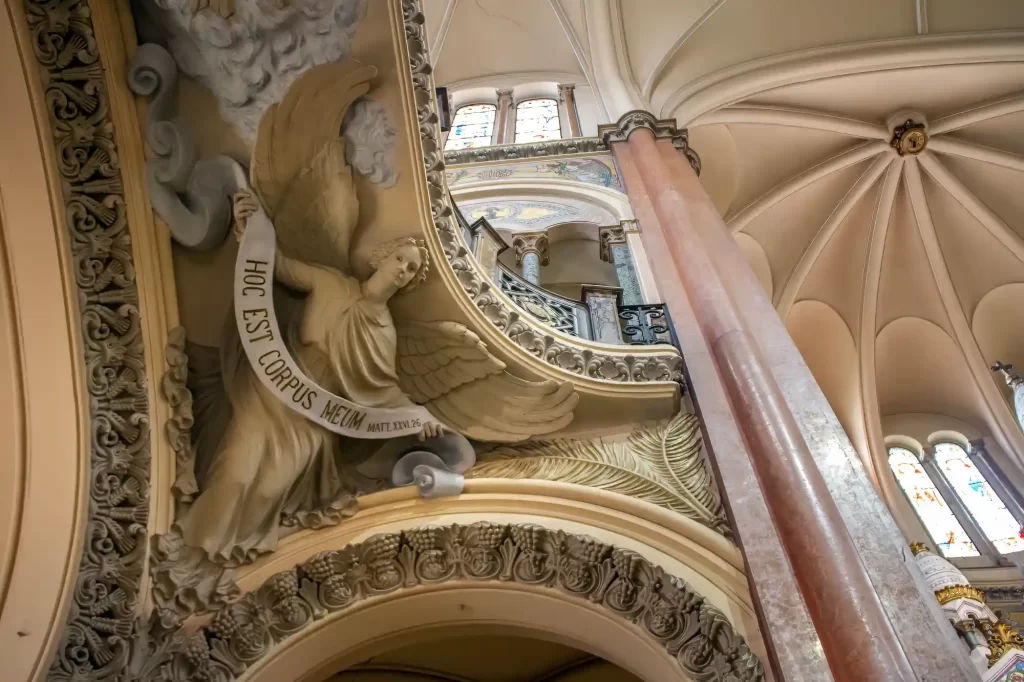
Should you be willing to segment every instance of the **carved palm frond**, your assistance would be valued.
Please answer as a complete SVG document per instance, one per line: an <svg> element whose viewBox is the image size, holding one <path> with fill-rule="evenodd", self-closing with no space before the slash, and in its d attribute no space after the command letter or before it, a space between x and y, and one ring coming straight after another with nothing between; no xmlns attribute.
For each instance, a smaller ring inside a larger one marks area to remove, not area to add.
<svg viewBox="0 0 1024 682"><path fill-rule="evenodd" d="M667 423L636 428L625 442L609 442L602 439L535 441L498 448L479 457L478 463L466 474L468 478L501 478L555 480L602 489L637 498L679 513L728 537L730 533L717 489L701 453L702 440L697 417L691 414L679 414Z"/></svg>

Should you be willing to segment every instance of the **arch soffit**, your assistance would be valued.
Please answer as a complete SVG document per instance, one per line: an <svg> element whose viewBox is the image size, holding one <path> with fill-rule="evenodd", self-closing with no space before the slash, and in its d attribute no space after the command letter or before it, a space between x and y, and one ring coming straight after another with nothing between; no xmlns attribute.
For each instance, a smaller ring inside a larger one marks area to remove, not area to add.
<svg viewBox="0 0 1024 682"><path fill-rule="evenodd" d="M611 214L617 220L632 220L634 216L628 198L621 192L581 182L551 178L540 182L506 181L499 180L467 183L451 188L451 193L457 204L472 202L488 199L501 199L510 198L514 195L519 198L528 197L548 200L560 198L578 201L590 204Z"/></svg>

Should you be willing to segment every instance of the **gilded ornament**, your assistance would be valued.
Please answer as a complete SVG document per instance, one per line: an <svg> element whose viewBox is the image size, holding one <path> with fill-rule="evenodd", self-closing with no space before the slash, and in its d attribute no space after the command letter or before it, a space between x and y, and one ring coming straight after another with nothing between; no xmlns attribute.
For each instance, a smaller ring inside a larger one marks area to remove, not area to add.
<svg viewBox="0 0 1024 682"><path fill-rule="evenodd" d="M929 547L925 544L921 542L913 542L910 544L910 548L914 556L916 556L924 552L930 552Z"/></svg>
<svg viewBox="0 0 1024 682"><path fill-rule="evenodd" d="M920 154L926 147L928 138L924 124L916 123L911 119L907 119L905 123L895 128L893 132L893 137L890 143L900 156Z"/></svg>
<svg viewBox="0 0 1024 682"><path fill-rule="evenodd" d="M957 599L969 599L984 603L985 599L985 594L981 590L969 585L951 585L935 592L936 598L942 606Z"/></svg>
<svg viewBox="0 0 1024 682"><path fill-rule="evenodd" d="M1017 629L1004 621L1000 620L994 623L983 619L978 619L975 623L976 627L985 637L987 645L990 650L989 661L990 666L994 665L1002 656L1012 649L1024 650L1024 638Z"/></svg>

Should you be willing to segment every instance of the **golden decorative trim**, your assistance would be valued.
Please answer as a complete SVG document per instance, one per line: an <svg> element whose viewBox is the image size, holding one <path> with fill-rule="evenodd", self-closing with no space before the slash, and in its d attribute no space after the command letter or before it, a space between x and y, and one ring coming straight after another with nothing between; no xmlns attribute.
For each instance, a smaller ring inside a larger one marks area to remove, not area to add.
<svg viewBox="0 0 1024 682"><path fill-rule="evenodd" d="M992 666L1011 649L1024 649L1024 639L1018 630L1004 621L993 622L984 620L977 620L976 627L984 635L990 650L989 661L989 666Z"/></svg>
<svg viewBox="0 0 1024 682"><path fill-rule="evenodd" d="M930 548L924 543L920 542L914 542L910 544L910 548L912 552L915 557L920 554L924 552L931 552Z"/></svg>
<svg viewBox="0 0 1024 682"><path fill-rule="evenodd" d="M935 595L941 606L955 600L962 598L971 599L983 603L985 602L985 595L980 589L967 585L954 585L936 591Z"/></svg>

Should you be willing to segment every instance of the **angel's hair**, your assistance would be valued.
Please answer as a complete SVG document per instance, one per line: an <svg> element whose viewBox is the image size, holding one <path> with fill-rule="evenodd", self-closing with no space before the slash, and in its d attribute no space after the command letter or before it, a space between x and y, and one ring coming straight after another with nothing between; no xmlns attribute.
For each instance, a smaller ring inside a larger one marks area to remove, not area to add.
<svg viewBox="0 0 1024 682"><path fill-rule="evenodd" d="M423 240L407 237L389 241L378 247L372 252L369 262L369 266L374 273L383 261L401 247L406 246L415 246L420 252L422 262L414 278L397 293L406 293L414 289L427 278L429 263L429 253Z"/></svg>

